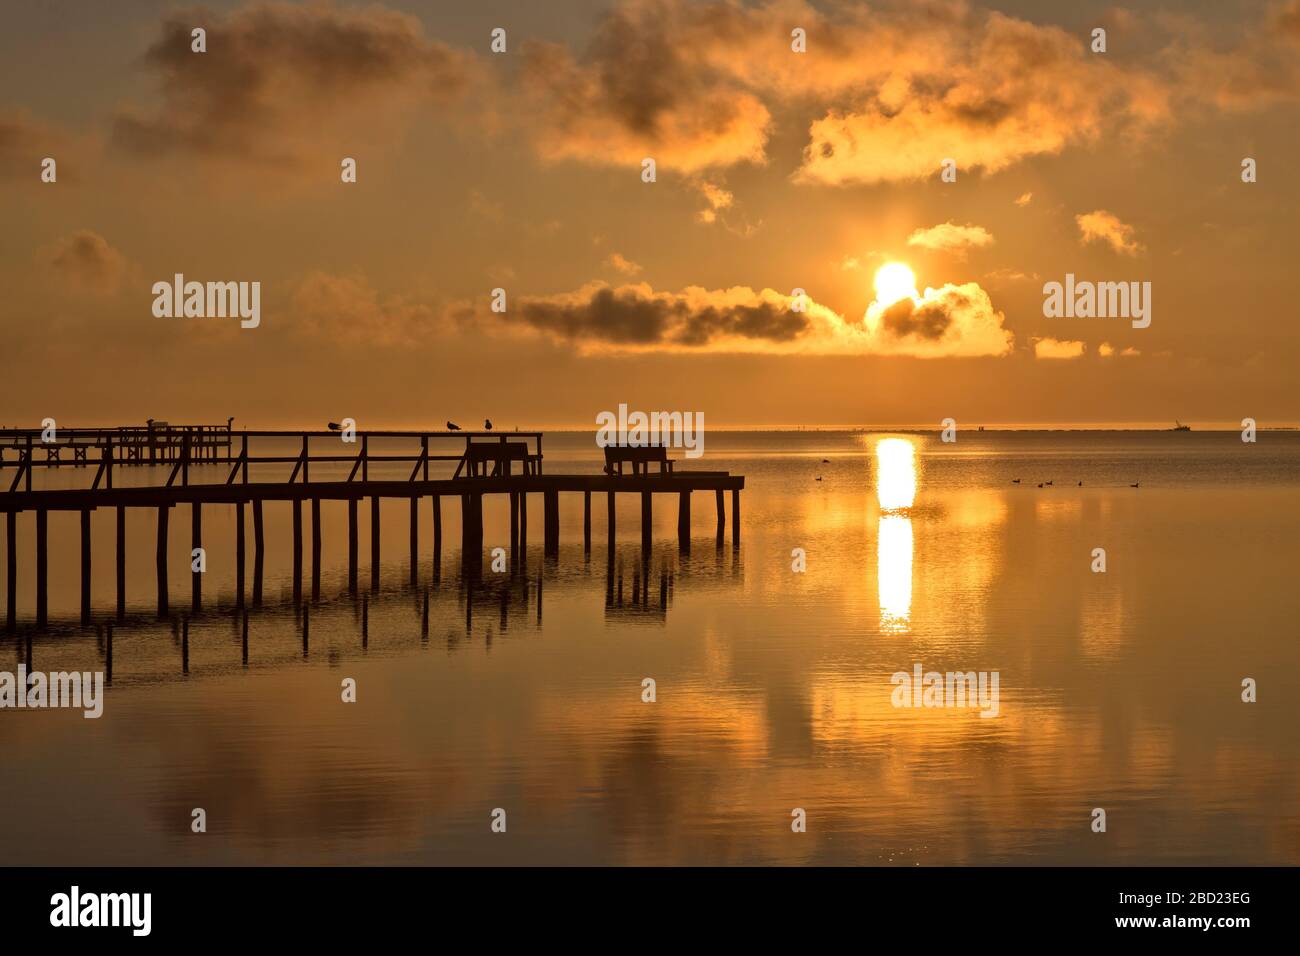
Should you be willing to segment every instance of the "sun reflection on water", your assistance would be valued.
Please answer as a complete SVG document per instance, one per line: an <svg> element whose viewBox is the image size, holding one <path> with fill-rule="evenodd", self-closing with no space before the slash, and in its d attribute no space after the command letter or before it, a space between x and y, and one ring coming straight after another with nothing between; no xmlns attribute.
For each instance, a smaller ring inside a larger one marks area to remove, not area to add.
<svg viewBox="0 0 1300 956"><path fill-rule="evenodd" d="M877 467L877 492L881 510L878 528L878 593L881 616L880 627L883 632L902 634L909 632L912 595L913 533L911 518L904 512L914 504L916 489L916 470L913 444L905 439L889 438L880 440L876 445Z"/></svg>

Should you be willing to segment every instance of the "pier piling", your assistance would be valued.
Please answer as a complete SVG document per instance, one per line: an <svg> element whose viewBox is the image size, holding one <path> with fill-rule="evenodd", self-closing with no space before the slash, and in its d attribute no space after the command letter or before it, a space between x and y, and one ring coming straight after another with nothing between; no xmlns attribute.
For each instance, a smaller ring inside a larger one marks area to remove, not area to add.
<svg viewBox="0 0 1300 956"><path fill-rule="evenodd" d="M38 629L45 629L48 618L48 533L47 510L37 510L37 554L36 583L37 625Z"/></svg>
<svg viewBox="0 0 1300 956"><path fill-rule="evenodd" d="M643 557L649 554L651 549L652 533L652 494L648 491L642 491L641 496L641 533Z"/></svg>
<svg viewBox="0 0 1300 956"><path fill-rule="evenodd" d="M410 500L410 582L412 586L418 584L418 571L419 563L418 554L419 550L418 541L418 497L412 496Z"/></svg>
<svg viewBox="0 0 1300 956"><path fill-rule="evenodd" d="M358 501L355 497L347 500L348 512L348 584L350 593L356 594L358 585Z"/></svg>
<svg viewBox="0 0 1300 956"><path fill-rule="evenodd" d="M167 616L169 606L168 595L167 541L168 537L169 506L165 504L158 507L156 554L157 602L159 617Z"/></svg>
<svg viewBox="0 0 1300 956"><path fill-rule="evenodd" d="M301 601L302 583L302 499L295 499L292 503L292 578L293 600L296 606Z"/></svg>
<svg viewBox="0 0 1300 956"><path fill-rule="evenodd" d="M679 494L678 530L679 550L684 553L689 553L690 547L691 507L691 492L683 489Z"/></svg>
<svg viewBox="0 0 1300 956"><path fill-rule="evenodd" d="M194 561L194 549L202 549L202 512L200 503L194 502L191 507L192 511L192 538L191 565ZM197 614L201 611L202 601L202 571L191 567L192 587L192 612ZM206 558L203 563L199 567L206 567Z"/></svg>
<svg viewBox="0 0 1300 956"><path fill-rule="evenodd" d="M319 498L313 498L311 502L312 534L312 601L318 601L320 596L322 536L321 521L321 502Z"/></svg>
<svg viewBox="0 0 1300 956"><path fill-rule="evenodd" d="M264 563L264 535L262 499L253 500L254 550L253 599L254 606L260 606L262 599L262 594Z"/></svg>
<svg viewBox="0 0 1300 956"><path fill-rule="evenodd" d="M245 504L241 501L236 504L236 607L242 609L245 605L246 550L245 533Z"/></svg>
<svg viewBox="0 0 1300 956"><path fill-rule="evenodd" d="M85 627L90 624L91 608L91 534L90 519L91 513L89 509L82 509L80 513L81 579L81 589L80 616L81 626Z"/></svg>
<svg viewBox="0 0 1300 956"><path fill-rule="evenodd" d="M380 500L377 495L371 497L371 591L378 591L380 579Z"/></svg>
<svg viewBox="0 0 1300 956"><path fill-rule="evenodd" d="M6 514L6 633L14 633L16 626L16 529L17 513L9 510Z"/></svg>
<svg viewBox="0 0 1300 956"><path fill-rule="evenodd" d="M544 515L544 551L546 555L551 556L558 555L559 547L559 520L558 495L557 491L548 490L543 493Z"/></svg>
<svg viewBox="0 0 1300 956"><path fill-rule="evenodd" d="M584 491L584 555L589 557L591 552L591 491Z"/></svg>

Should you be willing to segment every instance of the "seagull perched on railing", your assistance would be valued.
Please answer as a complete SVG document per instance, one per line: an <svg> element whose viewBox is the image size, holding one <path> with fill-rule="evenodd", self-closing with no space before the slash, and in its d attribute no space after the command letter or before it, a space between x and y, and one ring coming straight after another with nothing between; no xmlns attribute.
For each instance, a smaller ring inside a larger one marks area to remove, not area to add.
<svg viewBox="0 0 1300 956"><path fill-rule="evenodd" d="M342 426L338 423L334 422L328 422L328 429L332 431L340 431Z"/></svg>
<svg viewBox="0 0 1300 956"><path fill-rule="evenodd" d="M485 419L485 430L491 431L493 427L490 419Z"/></svg>
<svg viewBox="0 0 1300 956"><path fill-rule="evenodd" d="M457 431L461 430L460 426L448 420L446 424L448 431Z"/></svg>

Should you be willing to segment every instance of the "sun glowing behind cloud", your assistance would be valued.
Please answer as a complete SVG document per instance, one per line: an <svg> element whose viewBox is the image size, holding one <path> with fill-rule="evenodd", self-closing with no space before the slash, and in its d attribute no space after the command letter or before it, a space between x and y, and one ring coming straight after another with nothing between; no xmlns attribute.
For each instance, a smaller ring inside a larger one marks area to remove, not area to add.
<svg viewBox="0 0 1300 956"><path fill-rule="evenodd" d="M908 266L900 262L891 262L884 265L876 272L873 283L876 294L876 301L883 305L889 305L904 298L916 298L918 294L915 274Z"/></svg>

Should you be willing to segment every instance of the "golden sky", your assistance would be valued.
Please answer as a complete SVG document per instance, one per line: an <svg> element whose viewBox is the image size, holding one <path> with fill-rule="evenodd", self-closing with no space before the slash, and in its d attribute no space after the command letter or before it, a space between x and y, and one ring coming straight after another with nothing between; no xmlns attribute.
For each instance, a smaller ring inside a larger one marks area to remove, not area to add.
<svg viewBox="0 0 1300 956"><path fill-rule="evenodd" d="M597 412L618 407L703 411L712 426L1036 422L1300 422L1295 375L1300 345L1291 298L1300 96L1300 2L1005 3L632 0L383 4L239 2L190 7L139 0L106 3L19 4L0 38L0 425L223 420L250 426L315 425L350 415L364 428L492 418L501 426L591 426ZM251 330L228 318L155 318L153 284L180 273L188 280L261 282L261 325ZM1045 282L1150 282L1151 320L1044 316ZM342 159L356 159L357 182L341 182ZM1243 159L1256 160L1258 182L1242 182ZM57 182L42 182L44 158L57 160ZM191 50L193 28L206 30L206 53ZM489 308L495 288L505 290L505 313ZM505 30L505 53L490 48L496 27ZM1093 52L1095 28L1105 29L1106 52Z"/></svg>

